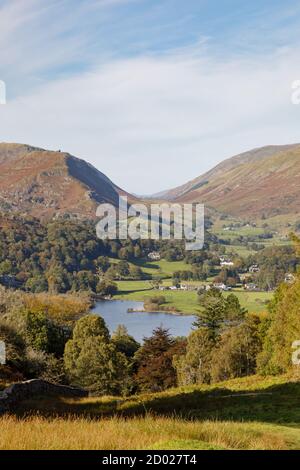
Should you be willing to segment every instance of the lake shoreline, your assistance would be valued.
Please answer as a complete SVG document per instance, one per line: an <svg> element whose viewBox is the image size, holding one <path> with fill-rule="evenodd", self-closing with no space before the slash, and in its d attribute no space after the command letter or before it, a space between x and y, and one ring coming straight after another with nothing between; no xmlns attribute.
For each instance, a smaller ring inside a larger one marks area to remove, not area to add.
<svg viewBox="0 0 300 470"><path fill-rule="evenodd" d="M116 299L97 301L91 312L93 314L99 315L103 318L107 325L111 334L114 332L119 325L123 325L127 328L130 335L138 341L142 343L145 337L150 337L154 330L162 326L170 331L170 334L175 337L188 336L192 330L196 318L193 314L187 315L178 312L162 311L149 312L144 309L144 303L140 302ZM132 311L130 314L128 310Z"/></svg>
<svg viewBox="0 0 300 470"><path fill-rule="evenodd" d="M161 314L167 314L177 316L196 316L196 313L190 313L178 312L166 310L156 310L138 309L128 309L127 312L130 313L150 313L156 314L154 313Z"/></svg>

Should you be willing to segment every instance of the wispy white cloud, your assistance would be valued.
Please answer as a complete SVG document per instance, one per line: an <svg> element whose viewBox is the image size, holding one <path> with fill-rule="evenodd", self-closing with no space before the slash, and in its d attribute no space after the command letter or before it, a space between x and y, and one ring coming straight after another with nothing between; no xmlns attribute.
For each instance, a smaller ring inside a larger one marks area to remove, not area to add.
<svg viewBox="0 0 300 470"><path fill-rule="evenodd" d="M199 28L194 43L188 46L184 41L170 48L170 41L163 42L159 50L143 50L142 42L172 29L172 22L184 29L188 23L188 16L157 23L153 20L162 5L147 13L143 20L121 15L124 4L141 6L144 0L92 0L88 2L79 0L10 0L0 1L0 78L7 82L9 104L0 107L0 140L23 142L54 149L60 148L87 159L119 184L129 190L141 193L156 191L182 183L208 169L223 158L259 145L300 141L299 129L300 107L290 105L291 82L300 78L298 62L300 47L284 29L276 32L276 48L260 51L247 49L247 53L237 50L220 53L212 50L210 37ZM138 54L115 53L131 24L138 30L133 37L141 42ZM114 42L114 37L124 21L126 32ZM243 42L252 37L252 26L244 29ZM141 32L142 25L152 33L146 39ZM273 23L277 24L279 17L274 13Z"/></svg>
<svg viewBox="0 0 300 470"><path fill-rule="evenodd" d="M41 0L1 0L0 5L0 77L8 82L11 95L19 94L44 82L52 80L60 75L71 75L80 70L84 70L106 59L111 53L105 46L101 47L98 31L112 20L115 7L131 3L138 0L92 0L88 2L81 0L49 0L45 2Z"/></svg>
<svg viewBox="0 0 300 470"><path fill-rule="evenodd" d="M284 143L300 140L299 131L300 107L291 106L291 83L298 75L297 59L300 51L278 52L266 59L253 57L246 60L215 61L204 55L195 56L193 48L193 53L157 57L115 61L101 67L93 72L62 80L44 86L27 96L17 99L0 109L0 121L1 133L8 141L22 141L55 149L62 148L87 159L109 175L119 184L133 191L143 193L178 184L201 173L223 158L258 145Z"/></svg>

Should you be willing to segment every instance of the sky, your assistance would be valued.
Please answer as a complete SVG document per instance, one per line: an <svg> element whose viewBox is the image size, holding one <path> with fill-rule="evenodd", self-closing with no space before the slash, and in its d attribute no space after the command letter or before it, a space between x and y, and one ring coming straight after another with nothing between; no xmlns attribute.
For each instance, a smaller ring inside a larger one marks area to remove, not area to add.
<svg viewBox="0 0 300 470"><path fill-rule="evenodd" d="M53 150L59 149L89 161L121 187L133 193L144 195L174 187L200 175L224 159L250 149L271 144L284 144L300 142L300 107L291 102L292 83L300 79L300 1L255 0L251 2L229 0L0 0L0 79L6 83L7 104L0 104L0 141L25 143Z"/></svg>

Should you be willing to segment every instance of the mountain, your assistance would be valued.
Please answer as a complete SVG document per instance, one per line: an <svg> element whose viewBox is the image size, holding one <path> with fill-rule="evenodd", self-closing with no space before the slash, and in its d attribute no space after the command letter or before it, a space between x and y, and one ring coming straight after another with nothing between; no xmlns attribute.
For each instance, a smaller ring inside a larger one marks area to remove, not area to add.
<svg viewBox="0 0 300 470"><path fill-rule="evenodd" d="M15 211L45 219L60 216L67 214L79 218L94 218L97 206L101 203L110 203L117 206L119 195L127 195L129 199L133 199L130 195L115 185L108 177L86 162L67 153L45 150L27 145L0 143L0 209Z"/></svg>
<svg viewBox="0 0 300 470"><path fill-rule="evenodd" d="M0 143L0 209L18 212L25 215L31 215L44 219L66 215L79 218L95 218L97 206L101 203L109 203L118 206L119 195L127 195L130 202L137 201L135 197L116 186L109 178L88 163L67 153L45 150L27 145ZM300 144L281 146L271 146L255 149L236 156L224 161L203 175L179 187L156 195L155 199L162 199L184 203L199 202L203 203L210 209L240 217L252 218L269 217L280 214L299 214L300 202L299 182L300 178Z"/></svg>
<svg viewBox="0 0 300 470"><path fill-rule="evenodd" d="M155 196L168 200L184 203L198 202L203 203L221 212L241 217L260 217L265 216L269 217L280 214L298 214L300 210L300 144L280 146L269 146L252 150L238 155L224 161L203 175L181 186Z"/></svg>

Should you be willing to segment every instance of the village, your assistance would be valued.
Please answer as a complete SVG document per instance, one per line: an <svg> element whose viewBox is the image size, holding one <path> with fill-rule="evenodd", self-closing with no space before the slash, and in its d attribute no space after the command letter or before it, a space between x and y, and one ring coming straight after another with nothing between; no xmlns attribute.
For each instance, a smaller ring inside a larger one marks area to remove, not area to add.
<svg viewBox="0 0 300 470"><path fill-rule="evenodd" d="M253 275L256 275L260 273L260 266L257 264L252 264L245 273L243 270L237 271L241 281L234 286L227 285L223 282L206 282L201 284L197 283L179 282L174 281L173 285L159 285L159 291L195 291L193 292L207 291L213 288L226 292L229 291L236 287L242 288L246 291L251 292L260 292L264 291L253 281ZM235 268L235 263L230 257L224 256L219 256L219 269L231 269ZM153 262L162 260L159 252L153 251L148 254L148 259ZM293 283L295 279L294 273L285 273L284 283Z"/></svg>

